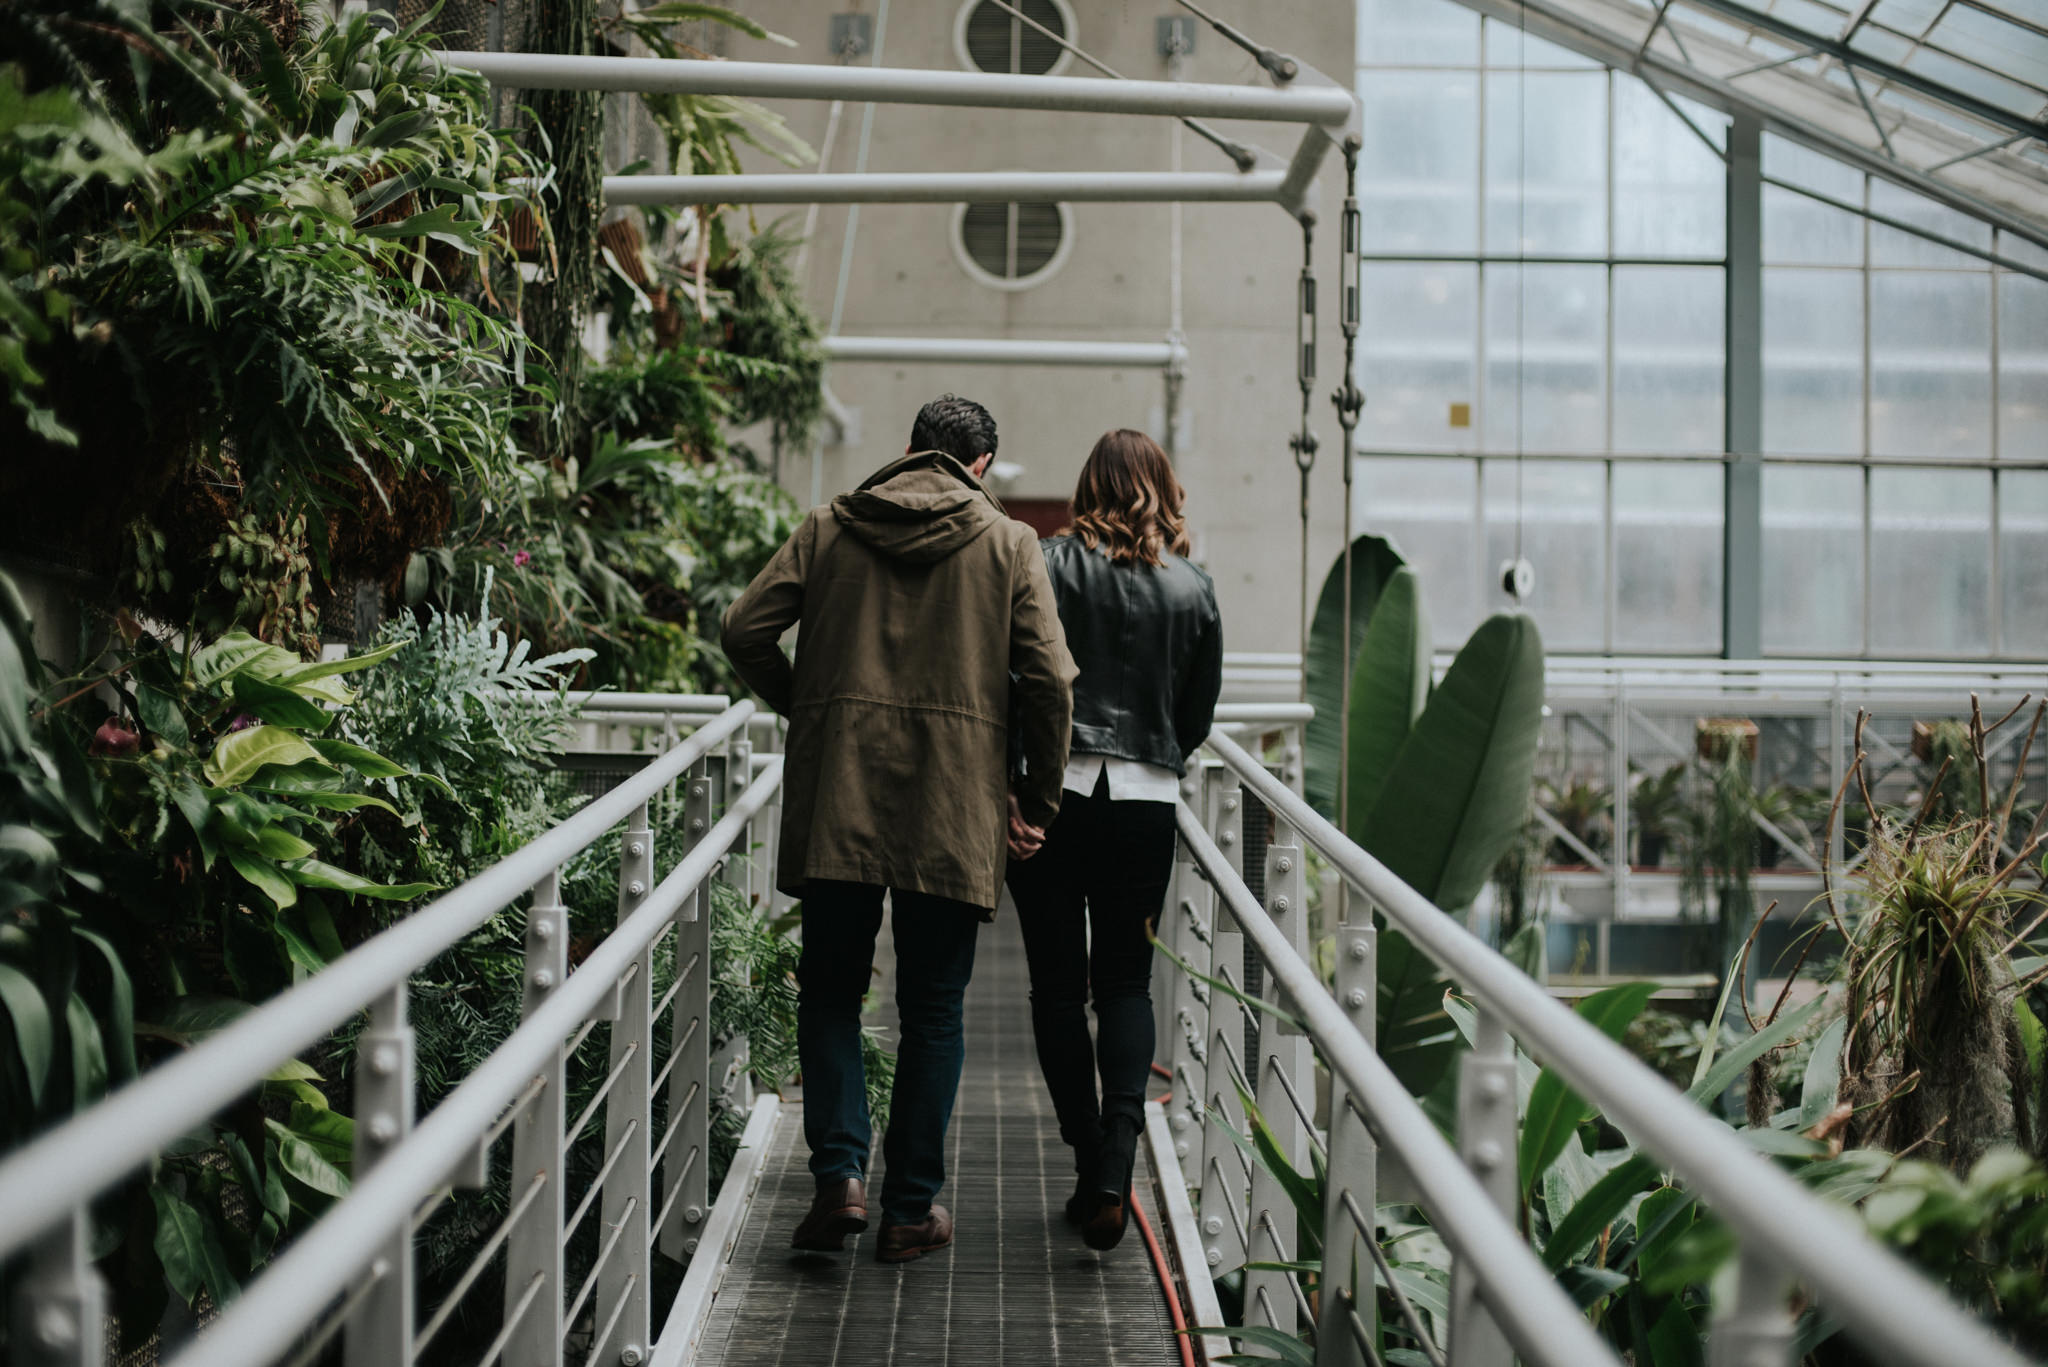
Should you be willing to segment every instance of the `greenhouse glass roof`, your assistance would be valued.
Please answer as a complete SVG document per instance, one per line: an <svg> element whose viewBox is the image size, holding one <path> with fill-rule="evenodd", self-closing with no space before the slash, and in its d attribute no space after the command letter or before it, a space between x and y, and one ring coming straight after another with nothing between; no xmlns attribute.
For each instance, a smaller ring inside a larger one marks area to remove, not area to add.
<svg viewBox="0 0 2048 1367"><path fill-rule="evenodd" d="M1467 5L1728 112L1748 110L1778 131L2048 245L2048 0L1463 0Z"/></svg>

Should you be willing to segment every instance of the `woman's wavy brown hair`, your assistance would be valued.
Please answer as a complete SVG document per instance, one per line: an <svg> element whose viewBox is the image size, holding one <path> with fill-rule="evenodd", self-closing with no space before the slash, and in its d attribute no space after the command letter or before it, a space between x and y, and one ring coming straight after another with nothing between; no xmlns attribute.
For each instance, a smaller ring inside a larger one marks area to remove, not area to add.
<svg viewBox="0 0 2048 1367"><path fill-rule="evenodd" d="M1100 547L1114 564L1162 565L1164 552L1185 556L1190 549L1182 513L1186 495L1161 447L1146 434L1130 429L1118 429L1105 433L1095 444L1081 472L1072 501L1073 521L1068 531L1091 549Z"/></svg>

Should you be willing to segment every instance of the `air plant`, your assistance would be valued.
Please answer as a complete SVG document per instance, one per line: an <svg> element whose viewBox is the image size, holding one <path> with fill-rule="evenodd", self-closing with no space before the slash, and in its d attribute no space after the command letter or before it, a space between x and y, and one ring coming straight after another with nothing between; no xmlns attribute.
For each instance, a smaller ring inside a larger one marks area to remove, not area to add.
<svg viewBox="0 0 2048 1367"><path fill-rule="evenodd" d="M1962 1173L1993 1144L2012 1141L2040 1153L2044 1144L2035 1104L2037 1062L2030 1060L2024 1031L2034 1020L2021 999L2030 984L2016 972L2011 952L2048 919L2041 887L2021 885L2044 841L2038 818L2015 839L2013 816L2025 779L2027 762L2048 704L2037 706L2004 800L1994 803L1986 761L1985 738L2012 719L2027 700L1988 727L1973 697L1965 757L1947 756L1913 818L1884 814L1870 796L1861 741L1866 717L1858 716L1855 757L1829 814L1831 828L1852 781L1873 817L1852 900L1824 866L1823 902L1848 948L1842 965L1846 989L1841 1098L1852 1106L1848 1142L1902 1152L1925 1146L1950 1169ZM1940 810L1948 769L1974 770L1974 801Z"/></svg>

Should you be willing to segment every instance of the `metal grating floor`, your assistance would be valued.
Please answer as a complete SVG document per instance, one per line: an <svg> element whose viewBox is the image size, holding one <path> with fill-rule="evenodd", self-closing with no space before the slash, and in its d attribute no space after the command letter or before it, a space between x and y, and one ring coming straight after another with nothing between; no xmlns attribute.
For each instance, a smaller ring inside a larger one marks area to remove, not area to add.
<svg viewBox="0 0 2048 1367"><path fill-rule="evenodd" d="M813 1193L799 1112L786 1113L780 1123L756 1198L694 1361L731 1367L882 1367L896 1364L1108 1367L1179 1362L1163 1296L1137 1228L1106 1256L1088 1250L1060 1216L1073 1176L1036 1063L1029 1023L1025 964L1014 909L1006 905L994 924L983 927L966 1009L967 1060L950 1136L949 1182L940 1199L957 1217L954 1248L897 1268L873 1262L875 1226L836 1256L793 1252L786 1243ZM875 1216L880 1162L878 1137L870 1201ZM883 984L884 1017L894 1022L893 991ZM892 963L885 935L877 964Z"/></svg>

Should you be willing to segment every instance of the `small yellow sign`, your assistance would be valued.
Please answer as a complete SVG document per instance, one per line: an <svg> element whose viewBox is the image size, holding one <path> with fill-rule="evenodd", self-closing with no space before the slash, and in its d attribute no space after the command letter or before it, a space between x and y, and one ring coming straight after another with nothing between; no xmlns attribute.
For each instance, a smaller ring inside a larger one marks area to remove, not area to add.
<svg viewBox="0 0 2048 1367"><path fill-rule="evenodd" d="M1467 402L1454 402L1449 405L1448 424L1451 428L1469 428L1471 424L1471 405Z"/></svg>

